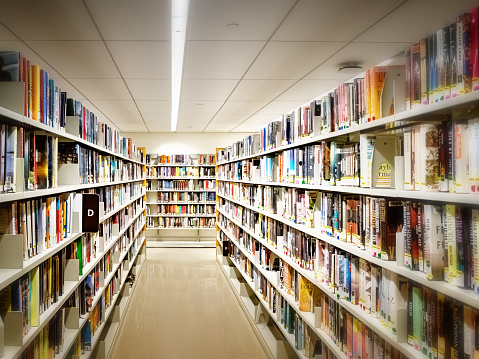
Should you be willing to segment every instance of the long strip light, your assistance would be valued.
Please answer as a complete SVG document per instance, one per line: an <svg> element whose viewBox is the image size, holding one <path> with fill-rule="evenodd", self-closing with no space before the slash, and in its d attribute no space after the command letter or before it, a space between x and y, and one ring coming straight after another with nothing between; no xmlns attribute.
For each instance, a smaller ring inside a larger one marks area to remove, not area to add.
<svg viewBox="0 0 479 359"><path fill-rule="evenodd" d="M181 90L182 76L184 57L186 38L187 17L188 15L189 0L172 0L172 16L171 39L171 65L172 75L171 79L172 93L171 122L171 130L172 132L176 131L179 112L180 96Z"/></svg>

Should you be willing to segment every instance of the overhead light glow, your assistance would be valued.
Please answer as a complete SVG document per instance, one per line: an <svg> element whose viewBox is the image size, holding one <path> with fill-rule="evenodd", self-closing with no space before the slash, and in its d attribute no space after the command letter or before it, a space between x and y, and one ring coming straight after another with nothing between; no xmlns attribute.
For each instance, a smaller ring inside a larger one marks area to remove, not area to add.
<svg viewBox="0 0 479 359"><path fill-rule="evenodd" d="M180 97L181 88L184 57L186 37L187 19L188 14L189 0L172 0L171 43L171 74L172 96L171 119L171 131L176 131L179 111Z"/></svg>

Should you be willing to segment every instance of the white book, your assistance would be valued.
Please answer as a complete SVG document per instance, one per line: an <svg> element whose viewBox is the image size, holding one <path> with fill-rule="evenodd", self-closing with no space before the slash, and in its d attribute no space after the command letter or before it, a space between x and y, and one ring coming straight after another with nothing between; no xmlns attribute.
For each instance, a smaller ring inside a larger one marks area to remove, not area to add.
<svg viewBox="0 0 479 359"><path fill-rule="evenodd" d="M421 148L421 144L420 127L414 127L413 130L414 139L413 144L414 144L413 149L413 168L414 176L413 174L414 182L414 190L419 191L422 189L422 185L421 181L423 168L421 168L422 158Z"/></svg>
<svg viewBox="0 0 479 359"><path fill-rule="evenodd" d="M360 175L361 187L366 188L372 188L372 168L373 158L375 143L375 138L370 136L364 135L360 135L360 153L362 154L360 158Z"/></svg>
<svg viewBox="0 0 479 359"><path fill-rule="evenodd" d="M444 238L442 222L441 207L428 204L424 204L424 237L425 259L425 272L429 280L442 280L444 271Z"/></svg>
<svg viewBox="0 0 479 359"><path fill-rule="evenodd" d="M404 133L404 190L413 190L414 186L412 178L412 133L411 129L407 129Z"/></svg>
<svg viewBox="0 0 479 359"><path fill-rule="evenodd" d="M469 159L468 152L469 148L468 145L467 122L459 121L454 124L454 187L456 193L469 193L468 184L468 165Z"/></svg>
<svg viewBox="0 0 479 359"><path fill-rule="evenodd" d="M389 330L390 326L388 319L389 315L388 306L389 302L388 298L389 294L389 271L383 267L381 277L380 306L380 316L381 322L384 327Z"/></svg>

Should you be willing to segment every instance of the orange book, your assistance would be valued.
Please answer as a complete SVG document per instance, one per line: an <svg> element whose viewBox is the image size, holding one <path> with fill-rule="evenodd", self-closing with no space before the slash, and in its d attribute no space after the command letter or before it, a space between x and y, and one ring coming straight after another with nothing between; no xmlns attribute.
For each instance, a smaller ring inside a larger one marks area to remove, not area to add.
<svg viewBox="0 0 479 359"><path fill-rule="evenodd" d="M381 99L384 86L387 69L386 67L375 67L372 69L371 78L372 85L371 88L371 120L375 120L381 118Z"/></svg>
<svg viewBox="0 0 479 359"><path fill-rule="evenodd" d="M32 119L38 121L40 120L40 69L38 65L32 65Z"/></svg>

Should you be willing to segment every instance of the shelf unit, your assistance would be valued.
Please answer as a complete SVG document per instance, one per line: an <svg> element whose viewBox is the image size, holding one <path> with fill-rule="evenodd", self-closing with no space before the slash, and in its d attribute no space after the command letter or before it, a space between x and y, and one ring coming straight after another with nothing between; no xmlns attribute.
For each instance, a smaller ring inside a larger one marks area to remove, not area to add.
<svg viewBox="0 0 479 359"><path fill-rule="evenodd" d="M246 179L238 178L238 168L234 167L222 168L232 165L240 167L249 161L259 159L265 156L279 155L286 150L317 144L323 141L340 140L357 142L360 134L383 134L401 136L404 130L423 123L440 123L445 117L462 118L471 118L470 112L479 102L479 92L477 91L415 109L402 112L364 124L318 136L298 138L297 142L246 156L239 156L218 161L217 212L217 226L220 232L218 236L232 244L240 257L248 259L256 270L255 274L264 279L276 290L276 294L289 302L305 325L316 333L324 344L339 358L348 357L315 320L314 314L300 311L294 296L287 294L278 281L277 272L265 269L264 263L255 256L255 251L245 247L243 241L245 236L254 243L259 243L261 249L266 249L277 256L295 272L308 280L325 296L380 337L388 347L394 348L408 358L416 358L425 359L429 357L408 343L407 322L407 308L397 308L397 312L399 333L394 334L378 319L345 299L339 299L335 289L318 277L316 269L307 269L300 264L282 248L286 239L277 234L282 239L276 244L267 239L257 222L252 228L243 221L251 212L262 217L271 219L274 227L278 223L316 240L316 248L323 243L343 254L366 261L383 272L391 273L425 290L444 294L450 300L470 307L475 311L479 311L479 295L470 289L464 289L450 284L443 280L429 280L426 272L409 270L404 263L404 254L401 249L404 245L404 234L399 233L397 237L397 260L389 261L374 256L370 251L327 234L324 227L316 227L314 220L312 227L289 220L287 215L277 214L273 208L252 205L253 197L243 198L244 193L254 193L254 191L243 192L244 188L254 188L308 191L379 198L386 198L391 200L420 202L441 206L452 204L466 208L479 209L479 196L475 194L466 194L443 192L414 191L398 189L369 188L300 183L270 181L263 180L258 171ZM263 299L264 293L258 289L258 278L252 279L234 259L228 258L228 264L233 263L246 281L255 284L253 289L258 301ZM275 321L294 350L294 337L292 343L284 332L284 324L280 321ZM225 257L218 256L219 265L226 266ZM218 251L222 250L224 244L222 240L217 240ZM321 208L314 210L314 218L321 214ZM277 313L270 312L270 316L274 319ZM302 357L303 354L296 351L295 356ZM224 270L228 278L228 269Z"/></svg>
<svg viewBox="0 0 479 359"><path fill-rule="evenodd" d="M10 208L12 204L27 201L38 201L43 198L59 196L70 193L80 193L104 187L111 187L112 191L119 186L123 186L122 193L129 193L131 197L124 197L109 213L104 213L101 201L99 209L99 224L111 222L113 217L122 216L126 221L103 238L96 233L90 235L92 242L88 242L95 250L79 274L78 259L67 259L63 273L64 281L63 293L38 316L37 323L31 323L31 327L26 335L22 335L22 312L13 312L9 309L1 315L5 322L6 336L3 359L20 357L24 352L32 350L33 343L39 341L41 333L48 328L53 328L52 320L56 321L61 313L65 313L62 326L63 348L54 357L67 358L79 358L72 349L80 344L83 327L93 319L91 311L81 315L77 303L73 308L68 305L72 295L82 288L87 278L98 272L101 263L105 263L106 257L110 258L112 265L110 273L106 268L100 273L98 290L91 299L91 308L98 307L100 302L105 303L106 290L115 287L115 294L111 299L111 307L107 308L103 307L102 320L92 339L91 350L86 351L81 357L89 357L102 358L108 357L110 348L101 352L97 349L101 336L115 336L117 327L112 329L110 313L117 311L117 305L128 298L126 286L132 272L138 274L146 257L146 239L145 235L146 219L145 207L146 195L145 158L131 159L70 134L30 119L0 106L0 123L23 128L57 138L61 141L78 143L84 147L121 160L141 166L141 173L135 179L76 185L60 185L53 188L37 190L23 190L23 177L17 179L22 186L17 186L17 193L0 193L0 206ZM32 273L38 273L40 267L65 252L66 248L78 243L82 244L86 237L86 233L76 231L80 224L75 214L79 208L73 206L69 219L73 226L59 242L29 258L18 261L13 265L4 259L9 256L18 258L19 251L24 250L15 243L23 243L23 235L0 234L0 249L3 253L0 265L0 292L9 293L10 288L21 279L29 281L29 291L38 291L38 283ZM40 297L32 297L29 304L39 314ZM117 274L122 278L122 282L115 282ZM38 238L42 243L45 238ZM118 324L117 315L114 320ZM116 248L123 248L121 252Z"/></svg>
<svg viewBox="0 0 479 359"><path fill-rule="evenodd" d="M190 242L195 245L204 238L211 239L210 230L214 228L215 208L216 200L215 195L215 164L200 164L200 158L208 156L210 160L214 160L214 155L174 155L164 156L153 154L148 155L149 163L147 167L147 222L148 238L151 243L157 245L180 240L186 238L185 242ZM170 163L160 164L160 160L166 158ZM185 229L177 234L174 229ZM183 163L172 163L179 160Z"/></svg>

